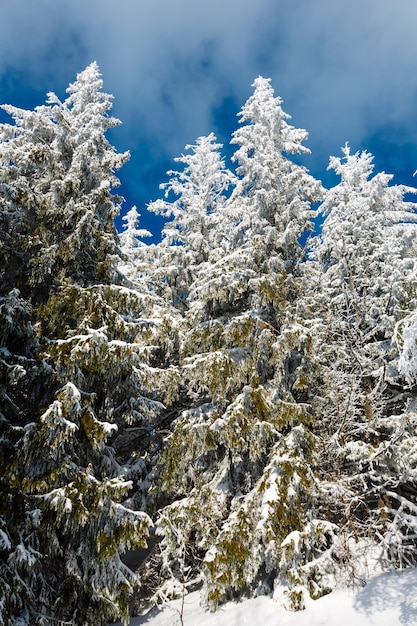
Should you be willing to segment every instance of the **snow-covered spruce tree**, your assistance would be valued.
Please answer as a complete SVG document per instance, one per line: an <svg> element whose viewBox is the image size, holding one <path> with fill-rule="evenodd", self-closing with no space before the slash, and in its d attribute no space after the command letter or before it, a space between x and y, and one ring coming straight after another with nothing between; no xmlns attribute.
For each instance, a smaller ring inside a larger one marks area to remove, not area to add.
<svg viewBox="0 0 417 626"><path fill-rule="evenodd" d="M145 541L151 519L144 513L131 510L123 504L133 483L146 469L143 459L135 459L122 470L107 442L117 443L117 424L134 423L143 438L175 386L170 372L154 367L154 355L169 348L159 329L165 323L157 301L144 289L142 294L121 284L121 277L117 278L117 235L113 222L120 199L110 191L118 182L114 173L128 157L116 153L104 133L119 122L108 115L112 98L101 91L102 82L95 62L78 75L63 103L51 93L46 105L29 111L4 106L16 123L1 125L1 225L17 222L1 251L3 259L0 308L2 327L1 368L0 521L0 623L10 626L19 618L26 624L47 624L56 620L73 624L104 624L111 618L128 619L127 597L137 580L119 558L125 549ZM161 392L155 386L156 372Z"/></svg>
<svg viewBox="0 0 417 626"><path fill-rule="evenodd" d="M345 146L342 159L331 157L329 168L341 176L341 182L327 193L320 210L326 216L321 235L316 241L314 257L319 260L322 268L321 281L333 311L351 326L359 328L366 343L370 344L392 338L395 324L410 304L410 279L414 268L416 220L415 209L417 205L403 200L406 193L417 194L416 189L402 185L388 185L394 176L381 173L371 176L373 169L373 156L366 152L351 154L349 147Z"/></svg>
<svg viewBox="0 0 417 626"><path fill-rule="evenodd" d="M308 353L311 339L307 330L295 321L296 303L303 289L300 266L306 255L298 240L310 225L311 205L320 198L321 184L285 155L306 151L302 144L307 132L291 127L267 79L259 78L254 82L255 91L241 111L242 127L234 133L233 142L238 145L234 158L238 163L236 188L218 212L207 261L197 268L188 295L187 329L181 348L182 371L189 390L190 408L178 416L164 454L162 474L155 498L175 500L161 511L160 522L165 534L165 567L180 578L200 571L204 578L208 602L211 608L235 594L285 587L285 601L292 609L301 607L306 587L314 598L327 591L325 552L333 527L314 517L314 466L316 439L310 427L312 416L308 405L302 401L302 382L298 376L303 355ZM295 532L301 533L305 545L304 562L293 568L286 540Z"/></svg>
<svg viewBox="0 0 417 626"><path fill-rule="evenodd" d="M123 216L123 230L119 236L122 264L118 267L126 278L134 280L140 273L140 266L141 256L139 248L145 245L142 239L151 236L151 233L145 229L139 228L139 221L140 215L135 205Z"/></svg>
<svg viewBox="0 0 417 626"><path fill-rule="evenodd" d="M160 186L165 192L165 198L151 203L147 209L170 219L163 228L161 244L153 248L152 275L163 295L180 309L186 309L190 286L198 281L195 273L208 263L212 263L213 250L216 248L215 239L219 234L222 210L226 201L227 192L236 180L233 174L227 169L219 151L223 146L216 142L216 137L212 134L198 138L195 145L187 145L186 148L190 153L174 159L185 166L182 171L172 170L168 172L170 180ZM171 196L177 196L171 201L167 199ZM146 255L150 256L149 249Z"/></svg>
<svg viewBox="0 0 417 626"><path fill-rule="evenodd" d="M313 412L321 416L316 431L322 441L320 490L322 508L328 510L329 520L336 523L349 535L371 539L381 543L391 564L402 565L415 561L416 511L416 468L415 457L416 416L398 371L398 352L395 340L395 327L415 301L413 286L416 251L416 204L404 200L404 193L416 193L415 189L399 185L389 186L392 176L382 173L371 176L373 169L372 156L366 152L352 154L345 145L343 159L332 157L329 166L341 176L340 184L328 191L321 208L326 217L321 234L314 247L312 262L305 264L310 292L309 307L303 309L314 327L314 366L310 371L309 394Z"/></svg>

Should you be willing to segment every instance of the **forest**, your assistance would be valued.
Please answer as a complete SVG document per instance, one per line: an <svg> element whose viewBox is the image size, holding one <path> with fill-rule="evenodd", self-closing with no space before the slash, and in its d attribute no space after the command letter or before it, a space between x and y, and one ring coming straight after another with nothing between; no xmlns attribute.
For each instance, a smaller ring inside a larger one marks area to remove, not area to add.
<svg viewBox="0 0 417 626"><path fill-rule="evenodd" d="M357 565L361 555L376 550L387 569L414 567L417 559L417 204L412 201L417 189L393 183L391 174L374 172L373 156L366 151L352 153L348 145L328 162L339 182L328 190L296 158L306 152L307 131L293 127L269 80L259 76L238 116L230 167L213 132L188 146L161 183L161 196L146 208L166 219L160 241L149 244L135 206L124 213L122 233L116 231L115 220L122 210L117 173L130 156L113 148L105 134L120 122L110 115L113 97L105 93L98 65L92 62L70 85L63 101L50 92L45 103L30 111L2 104L11 121L0 125L0 626L103 625L120 618L125 624L143 602L159 603L200 587L203 603L212 611L229 599L267 594L291 610L303 609L306 597L319 598L341 585L360 585ZM154 527L160 540L152 555L135 572L125 564L124 554L146 544Z"/></svg>

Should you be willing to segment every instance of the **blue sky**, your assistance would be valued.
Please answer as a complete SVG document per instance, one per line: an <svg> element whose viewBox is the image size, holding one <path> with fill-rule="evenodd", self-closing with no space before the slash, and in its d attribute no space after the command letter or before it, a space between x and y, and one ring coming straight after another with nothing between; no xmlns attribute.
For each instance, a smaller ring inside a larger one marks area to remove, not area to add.
<svg viewBox="0 0 417 626"><path fill-rule="evenodd" d="M49 90L64 98L67 85L94 59L100 66L106 91L114 95L113 114L123 122L110 138L119 151L131 150L131 161L119 172L126 211L135 203L142 214L141 226L157 231L160 226L155 217L146 214L146 204L160 196L158 185L166 180L165 171L173 167L173 159L199 136L214 132L225 145L238 124L236 115L252 91L251 84L258 75L270 77L276 94L281 96L295 126L308 129L311 154L303 160L312 173L328 185L334 182L327 170L329 155L341 155L340 148L348 140L353 150L367 149L375 155L376 170L395 174L395 183L417 184L412 175L417 168L417 2L411 0L267 0L57 0L1 0L0 77L0 102L30 108L43 103Z"/></svg>

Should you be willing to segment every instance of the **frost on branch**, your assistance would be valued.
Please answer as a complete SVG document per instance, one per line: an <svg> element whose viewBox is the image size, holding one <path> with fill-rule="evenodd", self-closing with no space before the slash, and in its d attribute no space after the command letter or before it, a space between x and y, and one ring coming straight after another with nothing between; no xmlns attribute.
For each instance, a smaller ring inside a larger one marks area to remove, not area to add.
<svg viewBox="0 0 417 626"><path fill-rule="evenodd" d="M408 384L413 385L417 379L417 314L412 314L399 323L397 330L397 337L400 348L400 356L398 364L400 373L404 376Z"/></svg>

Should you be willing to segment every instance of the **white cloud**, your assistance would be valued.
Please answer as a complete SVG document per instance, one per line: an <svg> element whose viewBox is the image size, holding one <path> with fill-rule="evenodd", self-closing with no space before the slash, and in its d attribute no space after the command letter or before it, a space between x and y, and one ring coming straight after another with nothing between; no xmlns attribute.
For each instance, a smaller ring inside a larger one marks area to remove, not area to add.
<svg viewBox="0 0 417 626"><path fill-rule="evenodd" d="M348 0L212 0L206 3L195 0L59 0L2 0L2 36L0 40L0 77L11 71L36 85L62 93L66 86L87 63L97 59L103 74L106 89L115 95L115 113L122 119L121 148L134 148L152 139L159 157L173 158L189 143L213 129L213 109L227 96L240 107L251 92L250 84L259 73L270 77L276 92L284 98L284 109L293 116L293 122L309 130L312 147L322 169L326 168L328 156L349 140L354 149L373 134L391 124L417 143L417 131L414 112L417 96L417 73L414 67L417 56L417 3L413 0ZM410 164L410 173L416 168L417 162Z"/></svg>
<svg viewBox="0 0 417 626"><path fill-rule="evenodd" d="M287 14L287 28L283 31L286 52L283 69L277 71L288 88L295 106L300 109L317 132L327 141L333 136L344 132L346 139L361 140L366 133L374 130L380 125L401 121L408 124L412 118L416 94L417 76L414 67L417 56L417 39L414 34L417 21L417 4L411 0L402 0L394 3L388 0L351 0L347 2L335 2L331 0L321 0L309 3L305 0L294 3L298 10Z"/></svg>

